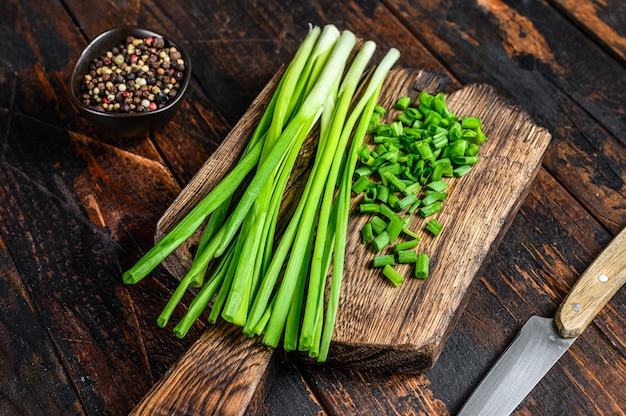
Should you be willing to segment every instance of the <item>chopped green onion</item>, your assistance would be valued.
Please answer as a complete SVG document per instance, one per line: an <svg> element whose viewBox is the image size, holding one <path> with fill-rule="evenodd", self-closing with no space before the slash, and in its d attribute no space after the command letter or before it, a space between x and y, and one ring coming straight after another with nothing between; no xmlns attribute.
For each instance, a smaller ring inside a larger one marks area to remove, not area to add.
<svg viewBox="0 0 626 416"><path fill-rule="evenodd" d="M398 111L395 121L380 125L380 117L375 119L377 124L372 134L373 150L359 152L362 165L367 165L371 170L367 175L376 186L375 191L368 187L362 202L380 201L378 208L361 204L361 212L379 213L389 220L388 224L378 217L371 222L374 248L378 252L396 241L402 233L412 238L410 242L394 244L393 249L396 254L402 253L398 261L407 262L417 261L418 254L412 249L418 245L419 235L408 228L408 221L414 212L425 219L441 211L448 195L449 184L442 178L459 177L470 171L473 164L477 163L480 147L486 140L479 117L458 117L447 107L444 93L433 95L422 90L418 95L416 104L412 106L411 97L405 96L398 98L394 106ZM434 236L439 235L442 230L441 224L432 218L423 228ZM428 257L421 256L422 261L426 260L425 266L415 272L418 276L428 277ZM360 175L354 178L358 190L365 182L358 183ZM388 273L397 273L394 268L386 267ZM383 109L377 109L382 115Z"/></svg>
<svg viewBox="0 0 626 416"><path fill-rule="evenodd" d="M479 157L477 156L463 156L459 157L453 158L453 162L458 165L471 165L475 164L479 161Z"/></svg>
<svg viewBox="0 0 626 416"><path fill-rule="evenodd" d="M416 194L420 192L421 190L421 186L419 182L415 182L412 184L405 187L404 194L407 195L412 194Z"/></svg>
<svg viewBox="0 0 626 416"><path fill-rule="evenodd" d="M401 263L413 263L417 262L417 252L413 250L401 250L397 252L398 258L398 262Z"/></svg>
<svg viewBox="0 0 626 416"><path fill-rule="evenodd" d="M469 144L465 152L465 155L468 156L477 156L480 151L480 146L474 143L469 143Z"/></svg>
<svg viewBox="0 0 626 416"><path fill-rule="evenodd" d="M416 149L420 156L425 160L430 160L433 156L433 152L431 148L429 143L425 141L423 141L416 145Z"/></svg>
<svg viewBox="0 0 626 416"><path fill-rule="evenodd" d="M352 186L352 191L358 194L375 185L372 181L369 180L367 176L360 176L357 180Z"/></svg>
<svg viewBox="0 0 626 416"><path fill-rule="evenodd" d="M361 228L362 241L365 245L373 241L374 237L374 235L371 223L367 223Z"/></svg>
<svg viewBox="0 0 626 416"><path fill-rule="evenodd" d="M387 229L388 223L384 221L384 220L377 216L375 216L370 219L369 224L371 224L372 230L375 236L379 234Z"/></svg>
<svg viewBox="0 0 626 416"><path fill-rule="evenodd" d="M422 218L426 218L440 211L443 207L441 201L437 201L429 205L423 206L418 209L418 215Z"/></svg>
<svg viewBox="0 0 626 416"><path fill-rule="evenodd" d="M359 176L360 177L366 177L372 174L374 171L370 166L364 165L362 166L359 167L359 168L355 170L355 174Z"/></svg>
<svg viewBox="0 0 626 416"><path fill-rule="evenodd" d="M387 228L387 234L389 238L390 242L396 241L405 226L404 220L400 216L396 215L391 220Z"/></svg>
<svg viewBox="0 0 626 416"><path fill-rule="evenodd" d="M372 244L376 252L380 252L381 251L389 245L391 241L390 238L389 234L386 230L384 231L383 231L379 234L373 239Z"/></svg>
<svg viewBox="0 0 626 416"><path fill-rule="evenodd" d="M433 203L438 201L442 202L446 199L448 194L444 192L434 191L427 191L424 197L421 201L421 202L423 206L427 206L433 204Z"/></svg>
<svg viewBox="0 0 626 416"><path fill-rule="evenodd" d="M420 239L419 235L414 232L411 230L406 226L403 229L403 233L414 239L418 240Z"/></svg>
<svg viewBox="0 0 626 416"><path fill-rule="evenodd" d="M390 172L385 172L384 176L385 176L391 185L397 190L403 193L406 188L406 184L400 180L397 176Z"/></svg>
<svg viewBox="0 0 626 416"><path fill-rule="evenodd" d="M475 117L463 117L461 120L461 126L464 128L476 130L481 128L481 121L479 118Z"/></svg>
<svg viewBox="0 0 626 416"><path fill-rule="evenodd" d="M375 256L373 259L373 267L378 268L378 267L382 267L388 265L394 265L396 264L395 257L394 255L391 254L387 255Z"/></svg>
<svg viewBox="0 0 626 416"><path fill-rule="evenodd" d="M381 212L381 207L379 204L371 203L363 203L359 205L360 211L362 213L377 213Z"/></svg>
<svg viewBox="0 0 626 416"><path fill-rule="evenodd" d="M411 101L410 97L406 96L401 96L397 101L395 105L395 109L405 110L408 108L411 103Z"/></svg>
<svg viewBox="0 0 626 416"><path fill-rule="evenodd" d="M374 109L374 113L378 114L383 115L387 113L387 111L385 108L378 104L376 104Z"/></svg>
<svg viewBox="0 0 626 416"><path fill-rule="evenodd" d="M414 193L412 193L399 200L396 205L399 211L402 211L411 206L418 201L418 196Z"/></svg>
<svg viewBox="0 0 626 416"><path fill-rule="evenodd" d="M379 204L378 207L378 212L390 220L391 220L396 217L398 217L398 214L391 209L388 205L384 204Z"/></svg>
<svg viewBox="0 0 626 416"><path fill-rule="evenodd" d="M435 236L438 236L442 230L443 226L435 219L430 219L425 226L425 229L431 233Z"/></svg>
<svg viewBox="0 0 626 416"><path fill-rule="evenodd" d="M397 118L398 118L399 122L400 120L403 124L407 125L411 125L413 120L413 118L411 118L407 112L402 112L404 113L399 114Z"/></svg>
<svg viewBox="0 0 626 416"><path fill-rule="evenodd" d="M399 286L404 282L404 278L390 265L385 265L383 268L383 275L388 278L388 279L395 287Z"/></svg>
<svg viewBox="0 0 626 416"><path fill-rule="evenodd" d="M418 238L414 238L414 239L400 243L394 245L394 251L399 252L399 251L408 250L416 247L419 243L420 239Z"/></svg>
<svg viewBox="0 0 626 416"><path fill-rule="evenodd" d="M377 191L377 195L376 198L380 201L384 203L388 202L389 193L390 195L389 189L388 187L381 184L377 184L376 187Z"/></svg>
<svg viewBox="0 0 626 416"><path fill-rule="evenodd" d="M461 177L468 173L472 170L472 167L469 165L461 165L457 167L453 170L453 172L454 176L459 177Z"/></svg>
<svg viewBox="0 0 626 416"><path fill-rule="evenodd" d="M403 135L403 127L402 122L398 121L391 124L391 134L396 137L399 136Z"/></svg>
<svg viewBox="0 0 626 416"><path fill-rule="evenodd" d="M451 159L462 157L465 153L468 146L468 141L463 139L460 139L453 142L448 149L448 157Z"/></svg>
<svg viewBox="0 0 626 416"><path fill-rule="evenodd" d="M429 108L431 107L431 104L434 97L430 94L425 91L421 91L418 96L418 97L420 104Z"/></svg>
<svg viewBox="0 0 626 416"><path fill-rule="evenodd" d="M420 253L417 257L415 268L415 277L421 279L425 279L429 277L429 256L425 253Z"/></svg>
<svg viewBox="0 0 626 416"><path fill-rule="evenodd" d="M387 204L385 205L391 206L394 210L398 210L398 204L400 200L399 196L394 192L390 192L388 195L387 200Z"/></svg>
<svg viewBox="0 0 626 416"><path fill-rule="evenodd" d="M442 191L448 188L449 184L444 181L440 180L436 180L438 181L433 181L427 184L426 187L427 189L437 191Z"/></svg>
<svg viewBox="0 0 626 416"><path fill-rule="evenodd" d="M366 189L365 194L363 198L363 202L366 203L372 203L376 201L377 199L377 187L375 186L371 186Z"/></svg>

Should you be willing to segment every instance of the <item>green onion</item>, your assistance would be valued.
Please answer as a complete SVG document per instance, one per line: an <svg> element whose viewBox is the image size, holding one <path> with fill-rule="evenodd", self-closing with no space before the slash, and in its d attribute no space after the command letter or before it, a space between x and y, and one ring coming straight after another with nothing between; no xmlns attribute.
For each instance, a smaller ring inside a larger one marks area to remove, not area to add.
<svg viewBox="0 0 626 416"><path fill-rule="evenodd" d="M377 213L381 212L381 207L379 204L371 203L363 203L359 205L360 212L363 213Z"/></svg>
<svg viewBox="0 0 626 416"><path fill-rule="evenodd" d="M183 318L174 329L177 336L183 336L213 299L208 321L214 324L219 316L244 328L243 332L249 336L264 334L263 343L274 347L284 334L284 350L303 349L320 361L325 361L336 315L345 250L350 191L358 160L366 167L359 169L357 177L366 178L357 184L356 191L365 192L368 199L379 201L378 188L372 181L365 182L376 164L405 159L397 149L398 140L386 143L386 153L380 158L361 144L369 128L378 130L380 118L373 117L375 108L379 117L386 112L376 105L384 79L400 55L395 48L389 51L370 76L365 76L365 70L375 50L374 42L364 41L355 55L356 37L350 31L339 32L332 24L322 28L312 27L286 69L240 160L200 203L123 276L125 283L137 283L199 228L206 224L190 269L170 298L156 323L164 327L189 286L200 288ZM278 218L283 195L302 144L318 123L320 127L315 162L296 208L274 247ZM330 295L325 303L325 281L332 264ZM373 239L373 226L369 224L364 227L364 242ZM238 202L232 196L248 177L248 182ZM205 275L213 259L219 264L205 283ZM379 204L370 204L369 210L379 211ZM346 158L347 145L351 138L353 143ZM365 79L368 87L359 88Z"/></svg>
<svg viewBox="0 0 626 416"><path fill-rule="evenodd" d="M417 253L413 250L401 250L397 252L398 258L398 262L401 263L413 263L417 262Z"/></svg>
<svg viewBox="0 0 626 416"><path fill-rule="evenodd" d="M412 194L416 194L420 192L421 190L421 184L420 186L419 182L415 182L412 184L405 187L404 194L407 195Z"/></svg>
<svg viewBox="0 0 626 416"><path fill-rule="evenodd" d="M379 256L375 256L373 259L373 267L382 267L386 265L394 265L396 264L395 257L394 255L383 255Z"/></svg>
<svg viewBox="0 0 626 416"><path fill-rule="evenodd" d="M380 201L384 203L385 203L389 200L388 199L390 192L388 187L381 184L377 184L376 186L377 192L376 198Z"/></svg>
<svg viewBox="0 0 626 416"><path fill-rule="evenodd" d="M377 235L386 230L388 226L388 223L384 221L384 220L377 216L373 216L368 223L371 225L373 233Z"/></svg>
<svg viewBox="0 0 626 416"><path fill-rule="evenodd" d="M325 185L326 173L330 171L333 159L339 150L339 135L334 125L329 132L329 136L324 153L320 158L316 158L316 165L319 161L318 171L323 173L324 177L309 177L312 184L300 221L300 225L293 243L292 250L286 266L282 280L278 288L276 303L269 320L263 339L263 343L272 347L276 347L283 333L287 316L297 282L297 277L303 265L308 241ZM328 77L327 82L332 83L337 82L337 76L343 72L343 66L346 62L356 42L356 38L352 33L343 31L328 62L335 65L325 67L319 78L325 80L324 76ZM360 72L356 71L358 73L345 81L356 89L357 81L360 76ZM347 110L350 100L341 100L341 107ZM357 62L352 65L359 65L361 61ZM364 63L360 71L364 70ZM305 101L303 108L307 105ZM347 94L351 98L352 94ZM329 174L329 178L334 176Z"/></svg>
<svg viewBox="0 0 626 416"><path fill-rule="evenodd" d="M383 272L384 276L388 278L391 283L396 287L401 285L404 281L404 280L403 276L398 273L391 265L385 265L383 268Z"/></svg>
<svg viewBox="0 0 626 416"><path fill-rule="evenodd" d="M389 233L386 231L384 231L379 234L373 239L372 244L376 252L380 252L390 244L391 240Z"/></svg>
<svg viewBox="0 0 626 416"><path fill-rule="evenodd" d="M377 188L376 186L372 186L368 188L367 188L364 195L363 200L364 203L369 203L374 202L378 199L377 195L378 193Z"/></svg>
<svg viewBox="0 0 626 416"><path fill-rule="evenodd" d="M417 257L415 268L415 277L422 279L427 279L429 276L429 256L425 253L420 253Z"/></svg>
<svg viewBox="0 0 626 416"><path fill-rule="evenodd" d="M453 162L458 165L470 165L475 164L479 161L479 157L477 156L461 156L459 157L453 158Z"/></svg>
<svg viewBox="0 0 626 416"><path fill-rule="evenodd" d="M363 226L361 230L362 238L362 243L367 244L373 241L374 237L373 228L372 229L372 224L368 222Z"/></svg>
<svg viewBox="0 0 626 416"><path fill-rule="evenodd" d="M441 202L440 201L436 201L429 205L420 207L418 210L418 215L422 218L426 218L442 210L443 207Z"/></svg>
<svg viewBox="0 0 626 416"><path fill-rule="evenodd" d="M408 108L411 103L411 101L410 97L406 96L403 96L398 99L395 105L395 107L396 109L405 110Z"/></svg>
<svg viewBox="0 0 626 416"><path fill-rule="evenodd" d="M359 194L373 186L375 186L375 184L369 180L367 176L360 176L357 180L352 186L352 191L356 193L357 194Z"/></svg>
<svg viewBox="0 0 626 416"><path fill-rule="evenodd" d="M448 188L449 184L444 181L440 180L436 180L438 181L433 181L427 184L426 187L429 190L438 191L442 191Z"/></svg>
<svg viewBox="0 0 626 416"><path fill-rule="evenodd" d="M418 198L416 194L412 193L406 196L397 202L397 207L399 211L403 211L404 210L418 201Z"/></svg>
<svg viewBox="0 0 626 416"><path fill-rule="evenodd" d="M472 167L469 165L461 165L457 167L453 170L453 172L454 176L459 177L461 177L468 173L472 170Z"/></svg>
<svg viewBox="0 0 626 416"><path fill-rule="evenodd" d="M390 242L395 242L404 228L405 226L404 220L400 216L396 215L391 220L387 228L387 232Z"/></svg>
<svg viewBox="0 0 626 416"><path fill-rule="evenodd" d="M407 235L413 239L419 241L420 237L420 236L411 230L406 226L403 229L403 233Z"/></svg>
<svg viewBox="0 0 626 416"><path fill-rule="evenodd" d="M325 361L327 356L336 317L342 280L346 238L350 200L349 188L354 169L357 162L356 149L360 146L367 131L367 117L371 115L378 99L385 77L399 57L399 52L392 48L387 53L374 71L366 89L364 97L357 105L357 107L364 106L363 112L364 116L357 127L344 169L343 179L338 197L339 212L336 229L335 252L331 277L331 285L323 331L320 342L318 361Z"/></svg>
<svg viewBox="0 0 626 416"><path fill-rule="evenodd" d="M481 128L481 121L479 118L475 117L463 117L461 120L461 126L464 128L476 130L480 128Z"/></svg>
<svg viewBox="0 0 626 416"><path fill-rule="evenodd" d="M414 239L400 243L394 245L394 251L399 252L399 251L408 250L416 247L419 243L420 239L418 238L414 238Z"/></svg>
<svg viewBox="0 0 626 416"><path fill-rule="evenodd" d="M436 219L432 219L427 222L425 226L425 230L429 231L431 233L435 236L439 235L443 228L443 227Z"/></svg>

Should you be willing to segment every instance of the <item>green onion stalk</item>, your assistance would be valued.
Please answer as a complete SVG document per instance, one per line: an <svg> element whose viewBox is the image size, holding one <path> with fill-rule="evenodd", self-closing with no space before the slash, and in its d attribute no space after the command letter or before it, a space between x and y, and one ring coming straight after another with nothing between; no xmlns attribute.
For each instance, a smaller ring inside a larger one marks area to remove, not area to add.
<svg viewBox="0 0 626 416"><path fill-rule="evenodd" d="M203 225L204 229L190 269L176 288L157 320L158 326L165 327L175 309L190 286L199 288L186 313L173 330L177 336L184 337L197 319L211 304L208 323L215 323L219 317L242 327L247 336L263 335L263 344L277 347L282 337L285 351L302 350L321 361L326 360L337 311L343 269L352 180L360 148L376 105L386 75L399 57L398 50L391 49L376 68L364 76L375 49L374 42L366 41L353 54L357 39L353 33L328 25L323 28L312 27L286 68L267 107L237 164L183 219L123 275L124 283L136 284ZM276 236L278 219L287 185L304 142L319 123L319 138L314 160L308 179L290 218L281 218L287 225L280 235ZM246 179L250 179L238 201L233 196ZM330 279L329 298L325 300L326 280Z"/></svg>
<svg viewBox="0 0 626 416"><path fill-rule="evenodd" d="M331 279L330 293L327 308L327 312L323 331L321 335L321 344L319 353L317 357L318 361L322 362L326 361L337 313L345 258L345 245L351 193L350 189L357 161L357 152L367 132L367 128L387 74L398 59L400 55L398 50L392 48L387 53L374 72L364 95L364 99L360 102L358 107L365 107L355 134L353 140L344 169L340 192L337 198L338 210L338 219L336 225L335 251ZM356 109L353 113L356 118L358 113Z"/></svg>

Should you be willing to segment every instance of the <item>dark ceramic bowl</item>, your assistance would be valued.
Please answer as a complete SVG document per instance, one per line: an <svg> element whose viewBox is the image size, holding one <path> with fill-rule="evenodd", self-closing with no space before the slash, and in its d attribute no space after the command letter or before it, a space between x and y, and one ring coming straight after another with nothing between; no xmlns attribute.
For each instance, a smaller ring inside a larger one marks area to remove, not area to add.
<svg viewBox="0 0 626 416"><path fill-rule="evenodd" d="M88 44L80 56L74 68L69 81L70 96L73 103L82 115L96 127L111 134L128 138L135 137L144 137L156 131L170 121L179 109L183 97L187 89L191 76L191 63L189 55L179 46L164 36L148 30L136 27L125 26L112 29L101 34ZM129 35L139 38L156 37L163 37L166 47L176 47L181 54L185 62L185 69L177 95L162 108L147 112L104 112L93 109L85 105L80 98L80 90L81 82L85 74L89 72L89 67L93 59L102 56L109 50L120 43L124 42Z"/></svg>

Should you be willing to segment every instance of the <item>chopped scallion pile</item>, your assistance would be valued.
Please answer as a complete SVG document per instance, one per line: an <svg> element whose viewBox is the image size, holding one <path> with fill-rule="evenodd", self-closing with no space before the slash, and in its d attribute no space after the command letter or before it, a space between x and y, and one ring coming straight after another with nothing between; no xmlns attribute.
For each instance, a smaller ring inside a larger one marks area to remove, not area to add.
<svg viewBox="0 0 626 416"><path fill-rule="evenodd" d="M409 229L408 224L413 213L428 221L424 227L433 237L438 236L444 227L433 216L443 210L450 184L448 178L461 177L468 173L479 160L478 153L486 138L482 130L481 120L477 117L458 117L447 108L443 92L433 95L421 90L414 104L409 96L399 97L394 106L396 117L387 124L381 121L391 113L378 104L368 125L368 132L372 138L371 143L363 145L358 151L360 165L352 189L357 195L362 195L360 202L360 212L365 215L380 214L389 221L383 221L376 215L365 225L363 243L371 245L376 253L374 267L385 266L383 273L388 277L398 272L382 261L389 256L383 251L391 246L398 263L415 263L415 276L421 279L427 278L429 257L424 253L419 254L414 250L419 244L419 235ZM404 242L396 240L406 235L411 239Z"/></svg>

